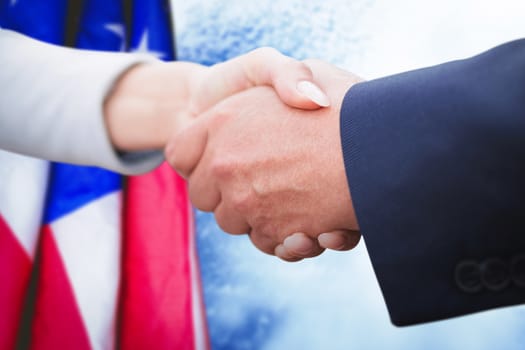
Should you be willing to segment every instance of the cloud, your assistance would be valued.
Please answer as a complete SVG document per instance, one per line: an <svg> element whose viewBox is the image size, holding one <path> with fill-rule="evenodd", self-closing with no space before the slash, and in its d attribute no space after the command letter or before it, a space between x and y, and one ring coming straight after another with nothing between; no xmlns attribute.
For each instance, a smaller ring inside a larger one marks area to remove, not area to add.
<svg viewBox="0 0 525 350"><path fill-rule="evenodd" d="M228 236L221 233L211 215L198 213L199 245L210 333L214 349L353 349L480 349L522 349L525 342L525 309L521 307L509 308L431 324L400 329L391 324L364 245L350 253L327 253L316 259L290 265L258 252L246 237ZM520 0L513 1L455 0L429 1L408 0L400 1L297 0L271 1L212 0L208 1L185 0L175 2L180 59L212 64L265 45L273 46L297 58L318 57L353 70L366 77L374 77L468 56L521 35L525 3Z"/></svg>

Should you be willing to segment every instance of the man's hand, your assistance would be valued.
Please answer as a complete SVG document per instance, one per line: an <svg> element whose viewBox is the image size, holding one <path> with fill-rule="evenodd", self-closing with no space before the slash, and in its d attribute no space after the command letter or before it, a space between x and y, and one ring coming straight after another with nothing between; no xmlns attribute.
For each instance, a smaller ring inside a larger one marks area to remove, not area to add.
<svg viewBox="0 0 525 350"><path fill-rule="evenodd" d="M330 105L327 97L313 82L313 76L308 66L269 48L261 48L223 63L211 67L185 62L156 63L139 65L132 68L122 76L107 99L104 107L108 132L115 148L122 151L162 149L171 135L181 130L193 121L194 117L228 96L253 87L266 85L275 88L280 98L290 106L309 110Z"/></svg>
<svg viewBox="0 0 525 350"><path fill-rule="evenodd" d="M323 249L319 242L331 248L350 249L359 241L359 234L345 175L339 132L339 114L342 100L348 88L361 80L355 76L318 61L307 61L314 74L314 78L328 94L332 103L330 107L308 112L291 108L282 102L271 88L264 87L254 88L238 94L220 103L198 118L193 125L173 138L166 149L166 158L177 171L189 179L190 198L197 208L207 211L214 211L217 222L223 230L234 234L249 233L252 241L260 250L270 254L275 254L286 260L296 260L306 256L319 255ZM309 251L304 255L297 248L302 246ZM328 236L319 234L336 231Z"/></svg>

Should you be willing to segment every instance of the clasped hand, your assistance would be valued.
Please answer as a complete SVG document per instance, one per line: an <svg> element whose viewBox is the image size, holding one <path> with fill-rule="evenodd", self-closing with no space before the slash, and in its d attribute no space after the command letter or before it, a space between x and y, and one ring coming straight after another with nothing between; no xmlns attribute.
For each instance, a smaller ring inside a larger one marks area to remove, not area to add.
<svg viewBox="0 0 525 350"><path fill-rule="evenodd" d="M174 169L188 180L191 201L200 210L214 212L217 223L226 232L234 234L248 234L254 245L262 251L288 261L295 261L319 255L327 248L338 250L350 250L357 244L360 237L345 174L339 132L339 114L344 93L360 78L322 62L312 60L299 62L272 49L260 49L212 67L205 67L188 63L171 67L188 72L186 80L177 82L179 91L174 87L158 87L157 94L172 93L185 97L163 103L158 109L176 124L167 140L165 151L166 159ZM156 69L167 81L166 68L169 63L145 69Z"/></svg>

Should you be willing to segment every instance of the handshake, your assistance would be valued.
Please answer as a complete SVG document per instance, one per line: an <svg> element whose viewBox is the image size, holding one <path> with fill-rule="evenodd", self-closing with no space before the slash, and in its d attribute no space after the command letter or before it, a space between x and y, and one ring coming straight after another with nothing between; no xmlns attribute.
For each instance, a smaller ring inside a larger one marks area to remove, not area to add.
<svg viewBox="0 0 525 350"><path fill-rule="evenodd" d="M0 149L57 161L100 166L126 173L146 171L163 161L161 149L170 165L188 181L191 202L199 209L213 212L222 230L234 234L248 234L256 248L290 262L319 255L326 249L349 250L357 245L361 230L366 231L368 253L394 324L406 325L456 316L502 306L524 304L525 204L525 117L525 40L512 41L470 58L385 77L354 86L360 78L318 60L296 61L272 49L260 49L211 67L185 62L163 63L141 55L89 53L45 45L4 30L0 34L1 60L8 69L0 70L0 82L9 87L0 97ZM70 83L91 79L87 85ZM71 117L81 108L78 118Z"/></svg>
<svg viewBox="0 0 525 350"><path fill-rule="evenodd" d="M120 80L107 103L108 129L116 147L124 151L135 149L111 130L130 132L134 114L140 120L140 111L147 111L144 123L129 140L145 139L138 149L165 149L166 161L188 181L191 200L198 209L214 212L217 222L224 231L234 234L247 233L257 248L289 262L321 254L325 249L350 250L359 242L361 230L366 230L368 252L394 324L405 325L446 318L496 307L524 303L525 242L523 232L525 226L524 105L525 39L502 45L474 57L378 79L355 86L361 79L321 61L309 60L298 62L271 49L262 49L209 68L181 63L138 66ZM121 90L128 91L129 101L114 104L111 97L118 97ZM127 117L125 127L111 127L119 113ZM358 210L358 225L354 208Z"/></svg>
<svg viewBox="0 0 525 350"><path fill-rule="evenodd" d="M106 121L111 139L117 149L127 151L164 148L167 162L188 181L191 201L198 209L214 213L218 225L226 232L233 234L247 234L258 249L287 261L296 261L321 254L325 249L348 250L356 246L360 237L346 178L339 127L339 117L342 101L347 90L361 78L317 60L297 61L270 48L261 48L223 63L210 67L184 62L176 62L140 65L133 68L121 78L105 105Z"/></svg>

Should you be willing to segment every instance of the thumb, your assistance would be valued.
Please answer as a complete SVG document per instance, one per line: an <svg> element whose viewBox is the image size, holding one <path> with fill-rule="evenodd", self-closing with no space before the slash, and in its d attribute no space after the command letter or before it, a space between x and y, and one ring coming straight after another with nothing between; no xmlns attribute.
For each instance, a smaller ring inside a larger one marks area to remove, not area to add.
<svg viewBox="0 0 525 350"><path fill-rule="evenodd" d="M272 48L260 48L246 54L211 67L208 71L205 79L203 79L195 94L195 100L192 113L197 114L204 111L215 104L232 95L252 87L265 85L273 87L282 101L289 106L297 108L311 110L329 106L330 102L328 97L318 86L314 81L312 72L307 64L291 58Z"/></svg>
<svg viewBox="0 0 525 350"><path fill-rule="evenodd" d="M171 138L167 144L164 152L166 160L174 170L178 172L184 178L188 179L198 164L206 148L208 137L208 118L204 117L197 119L188 126Z"/></svg>

